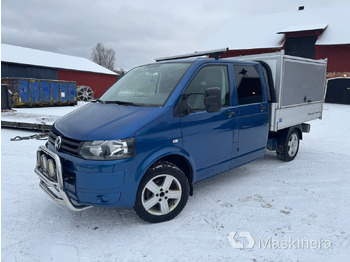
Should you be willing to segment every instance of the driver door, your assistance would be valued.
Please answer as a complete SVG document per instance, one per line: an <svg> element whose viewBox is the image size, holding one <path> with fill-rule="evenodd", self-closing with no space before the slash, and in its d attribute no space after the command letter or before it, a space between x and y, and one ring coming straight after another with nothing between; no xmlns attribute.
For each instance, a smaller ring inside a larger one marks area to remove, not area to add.
<svg viewBox="0 0 350 262"><path fill-rule="evenodd" d="M191 156L195 164L195 171L194 182L199 181L211 176L229 169L232 152L233 135L233 131L236 127L235 115L231 106L230 97L230 88L228 75L228 66L220 64L218 65L211 65L202 67L196 74L188 86L185 92L188 96L188 104L191 112L187 115L181 117L181 121L183 140L183 147ZM204 101L204 93L206 89L212 87L218 87L221 91L221 104L222 108L217 112L210 113L205 110Z"/></svg>

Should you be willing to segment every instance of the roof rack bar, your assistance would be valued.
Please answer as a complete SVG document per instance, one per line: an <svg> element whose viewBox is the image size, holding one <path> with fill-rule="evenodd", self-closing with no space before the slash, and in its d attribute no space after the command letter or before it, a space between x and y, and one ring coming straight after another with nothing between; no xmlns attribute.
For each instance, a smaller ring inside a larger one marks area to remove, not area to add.
<svg viewBox="0 0 350 262"><path fill-rule="evenodd" d="M156 62L171 60L182 59L186 58L203 56L208 55L206 56L213 55L215 59L219 59L221 54L226 52L230 49L228 48L229 47L215 50L196 52L187 54L173 56L158 58L155 59Z"/></svg>

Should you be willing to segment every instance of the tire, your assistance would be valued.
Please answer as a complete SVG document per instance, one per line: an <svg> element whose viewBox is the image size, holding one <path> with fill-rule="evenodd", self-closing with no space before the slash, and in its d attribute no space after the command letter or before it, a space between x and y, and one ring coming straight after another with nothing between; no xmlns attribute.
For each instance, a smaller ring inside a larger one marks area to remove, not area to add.
<svg viewBox="0 0 350 262"><path fill-rule="evenodd" d="M168 162L162 161L157 163L148 170L141 182L138 189L135 202L134 209L138 216L145 221L152 223L164 222L172 219L178 215L184 208L187 202L189 194L189 182L183 171L176 166Z"/></svg>
<svg viewBox="0 0 350 262"><path fill-rule="evenodd" d="M290 129L285 132L283 132L278 136L277 141L277 150L276 148L277 157L281 160L286 162L294 160L298 153L300 141L299 132L295 129Z"/></svg>

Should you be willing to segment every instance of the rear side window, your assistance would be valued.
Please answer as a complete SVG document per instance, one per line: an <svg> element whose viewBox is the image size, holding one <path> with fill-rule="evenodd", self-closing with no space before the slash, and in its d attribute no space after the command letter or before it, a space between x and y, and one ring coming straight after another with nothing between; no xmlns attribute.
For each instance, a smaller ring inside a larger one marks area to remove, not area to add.
<svg viewBox="0 0 350 262"><path fill-rule="evenodd" d="M261 81L257 68L254 66L234 66L234 71L237 90L238 97L238 101L239 105L243 105L262 102L263 100L263 95Z"/></svg>

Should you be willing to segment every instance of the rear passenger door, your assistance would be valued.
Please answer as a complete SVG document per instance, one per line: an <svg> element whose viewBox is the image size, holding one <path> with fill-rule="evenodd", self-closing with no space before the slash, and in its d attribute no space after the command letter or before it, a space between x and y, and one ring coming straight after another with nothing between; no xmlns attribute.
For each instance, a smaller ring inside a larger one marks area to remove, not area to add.
<svg viewBox="0 0 350 262"><path fill-rule="evenodd" d="M254 160L263 156L265 151L268 133L268 123L269 119L268 112L268 105L264 82L262 78L263 74L260 68L256 65L246 64L242 63L233 65L234 74L236 98L234 102L236 106L237 111L238 141L237 148L234 149L233 155L237 157L232 164L234 166L242 165L246 163Z"/></svg>

